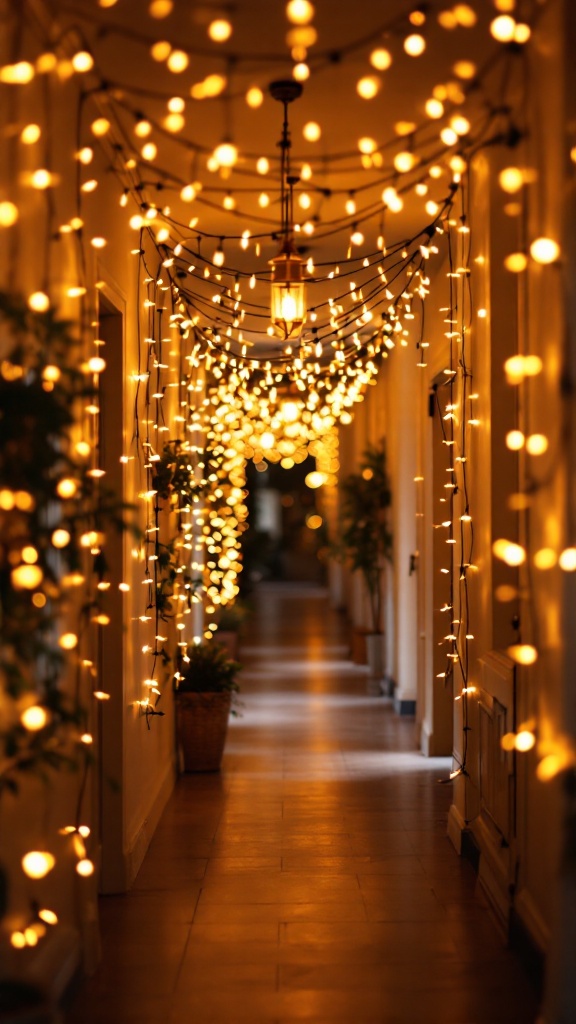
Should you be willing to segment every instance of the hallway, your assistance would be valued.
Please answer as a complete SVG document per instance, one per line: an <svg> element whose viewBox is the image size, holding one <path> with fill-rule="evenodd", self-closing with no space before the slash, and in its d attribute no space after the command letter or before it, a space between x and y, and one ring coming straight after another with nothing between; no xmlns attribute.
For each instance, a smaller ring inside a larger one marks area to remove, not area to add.
<svg viewBox="0 0 576 1024"><path fill-rule="evenodd" d="M503 946L483 901L475 894L475 874L467 862L459 860L445 834L451 787L437 783L449 773L446 759L427 760L414 750L413 721L396 717L389 699L367 695L366 670L350 663L345 622L328 608L323 590L267 584L258 594L258 610L242 648L243 673L240 715L232 721L221 775L181 776L131 893L100 899L103 962L95 977L78 986L66 1017L67 1024L217 1024L287 1024L298 1021L332 1024L525 1024L535 1021L536 1001L522 966Z"/></svg>

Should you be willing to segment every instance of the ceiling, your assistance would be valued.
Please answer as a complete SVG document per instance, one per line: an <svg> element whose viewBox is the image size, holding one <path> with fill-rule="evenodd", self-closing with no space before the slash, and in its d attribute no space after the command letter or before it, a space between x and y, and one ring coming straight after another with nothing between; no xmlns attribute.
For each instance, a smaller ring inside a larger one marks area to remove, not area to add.
<svg viewBox="0 0 576 1024"><path fill-rule="evenodd" d="M160 208L171 233L167 248L181 240L180 275L199 274L198 263L213 269L208 283L199 279L194 287L210 302L214 280L228 289L240 278L245 296L248 277L255 275L254 301L266 308L267 262L278 250L279 206L279 148L283 110L267 91L270 81L292 77L295 62L286 38L290 26L282 0L242 0L230 3L147 0L53 0L54 16L72 47L87 46L96 64L85 79L94 90L99 113L111 111L123 158L134 156L139 166L127 178L116 160L119 177L130 193L129 213L150 205ZM429 234L418 237L436 218L425 205L435 200L440 211L449 198L453 172L447 161L487 130L496 79L491 66L504 49L489 34L490 11L486 3L415 2L364 0L360 4L317 1L312 24L318 39L305 53L310 72L301 96L289 108L293 166L298 174L307 163L313 176L295 185L296 242L305 259L312 258L308 305L323 304L334 287L329 276L335 269L354 285L366 278L364 262L368 258L370 275L383 245L392 253L410 239L429 244ZM239 149L234 168L209 170L211 150L226 138ZM471 131L447 146L438 135L456 113L469 118ZM187 67L177 74L151 56L151 48L162 41L168 54L182 51ZM213 74L226 76L226 88L215 98L193 99L197 85ZM207 27L217 16L227 19L233 28L229 40L219 44L209 39ZM166 129L167 101L180 97L183 116L176 132ZM404 51L404 40L413 32L423 33L426 50L415 59ZM444 98L444 116L438 120L428 117L424 104L435 92ZM358 79L376 75L377 95L368 101L357 94ZM416 165L406 173L396 170L393 159L400 150L416 153ZM394 213L381 202L386 186L396 188L405 205ZM393 62L387 70L375 71L370 56L377 47L387 49ZM312 120L321 127L321 139L312 143L303 137L303 126ZM264 100L255 110L245 101L248 89L260 87ZM359 152L359 138L372 138L377 151L368 159ZM246 325L245 338L262 343L263 324ZM152 134L142 139L133 133L138 121L150 121ZM220 274L212 267L215 250L222 247L225 262ZM193 183L197 194L192 202L182 202L181 188ZM459 76L457 62L473 62L472 79ZM158 150L151 159L143 156L142 146L153 140ZM268 174L257 173L257 159L264 156L270 161ZM356 227L364 238L354 246L349 238ZM239 241L245 230L251 239L244 250ZM351 199L357 205L354 214L345 209Z"/></svg>

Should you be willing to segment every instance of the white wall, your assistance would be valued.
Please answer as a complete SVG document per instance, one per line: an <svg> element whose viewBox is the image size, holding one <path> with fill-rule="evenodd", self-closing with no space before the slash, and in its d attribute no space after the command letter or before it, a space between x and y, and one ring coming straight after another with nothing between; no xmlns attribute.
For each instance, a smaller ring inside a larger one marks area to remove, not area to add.
<svg viewBox="0 0 576 1024"><path fill-rule="evenodd" d="M153 719L151 731L133 701L142 696L142 680L149 675L150 663L140 652L144 643L150 643L150 626L137 621L142 609L142 568L131 555L133 539L127 535L122 542L112 541L112 588L124 579L132 588L120 603L123 617L112 622L103 638L106 684L112 699L93 710L92 728L107 752L103 773L119 788L113 791L94 769L83 816L98 836L98 794L101 789L107 816L104 839L111 857L105 887L117 890L131 884L173 783L175 773L171 692L169 684L161 705L166 717ZM2 858L8 857L13 880L11 910L4 929L20 928L26 921L30 886L24 884L18 861L24 850L40 846L58 852L58 867L45 883L38 883L38 892L50 891L49 906L58 912L61 924L52 935L52 944L60 943L70 972L77 961L79 932L84 932L88 960L92 962L97 954L96 917L96 880L79 880L69 842L58 835L58 829L74 820L78 779L53 775L48 786L25 785L17 803L10 800L3 810L3 826L17 838ZM119 209L120 186L109 170L109 159L96 156L89 173L100 180L97 191L83 199L87 297L95 309L96 282L104 282L103 293L125 314L124 329L123 377L111 391L106 413L121 446L129 450L133 427L134 384L128 377L138 364L136 288L139 271L137 259L129 254L137 236L127 228L127 215ZM4 189L20 205L20 219L12 234L18 244L15 262L9 245L3 246L0 258L1 285L27 293L42 286L46 203L42 193L16 186L7 145L2 166ZM51 150L57 162L53 169L69 182L74 181L76 147L74 110L76 98L75 82L53 83L51 126ZM66 289L81 278L74 235L63 235L51 245L50 290L54 307L63 316L78 316L78 300L66 298ZM51 231L77 214L73 187L53 189ZM124 469L125 501L134 501L142 485L141 471L134 460ZM4 120L17 117L21 124L41 119L41 110L33 103L32 109L4 110ZM42 162L42 144L19 150L23 161L33 167ZM13 969L32 968L36 951L19 956L9 951ZM109 243L97 256L86 242L93 235L103 235ZM36 952L55 978L58 974L45 951L50 940L43 941ZM94 841L90 852L98 861L99 852ZM37 810L46 804L50 811L40 817ZM150 254L150 266L156 271L155 257ZM84 142L92 141L86 128ZM61 936L71 936L68 946Z"/></svg>

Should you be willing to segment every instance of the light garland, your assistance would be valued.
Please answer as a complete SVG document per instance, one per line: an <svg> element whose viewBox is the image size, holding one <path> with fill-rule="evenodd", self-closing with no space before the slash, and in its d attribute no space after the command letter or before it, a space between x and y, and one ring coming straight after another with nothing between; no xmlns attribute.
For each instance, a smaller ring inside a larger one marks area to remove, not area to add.
<svg viewBox="0 0 576 1024"><path fill-rule="evenodd" d="M276 219L265 213L278 189L278 155L252 152L234 141L232 105L239 96L254 110L264 102L263 82L235 83L252 56L220 48L235 37L233 19L218 17L207 28L214 69L190 86L186 81L193 48L154 28L174 11L172 0L153 0L147 31L126 30L114 20L114 0L99 0L99 10L77 10L75 24L39 16L34 35L23 31L21 52L0 69L0 86L32 97L43 82L78 83L76 147L70 164L51 159L51 91L38 124L18 122L18 102L13 110L17 132L9 141L19 173L0 202L0 229L12 232L11 262L16 267L27 195L42 209L44 245L25 300L16 309L4 295L1 314L56 344L58 359L35 354L31 364L3 351L0 384L7 397L31 377L41 402L65 393L70 399L60 435L62 447L56 473L35 492L6 478L0 486L1 525L17 523L18 543L4 541L8 584L16 613L26 608L28 632L40 640L49 673L41 688L29 687L26 666L34 660L23 647L4 669L11 706L3 742L12 752L0 779L11 787L22 757L44 759L49 739L54 763L71 749L82 770L76 820L61 830L83 878L94 870L82 806L93 741L87 705L111 698L99 685L93 651L96 637L110 622L105 596L114 583L105 559L107 531L124 514L106 488L100 457L100 378L107 371L86 262L110 243L100 232L88 237L89 206L103 184L93 166L97 152L118 182L119 214L134 232L133 255L138 264L139 364L131 370L135 404L134 439L124 458L140 477L138 500L141 538L134 541L135 580L142 573L134 626L147 665L136 707L150 725L170 673L171 642L180 650L213 635L217 612L238 596L242 534L246 527L246 462L288 468L314 456L328 511L338 462L337 427L350 422L391 351L409 346L412 324L432 290L427 265L448 246L456 255L447 320L451 350L443 411L450 457L446 519L450 553L459 555L458 579L451 575L446 642L449 675L459 672L464 730L475 689L469 671L467 591L472 565L473 521L467 500L469 435L476 427L466 350L469 331L469 242L462 205L469 161L482 147L504 141L514 146L520 137L509 93L494 85L494 68L511 68L530 36L531 25L502 12L489 26L497 48L480 67L464 53L451 70L451 80L434 86L414 121L397 123L392 138L360 137L357 150L316 156L324 125L307 120L295 194L302 213L294 228L297 239L332 240L338 257L326 265L309 256L305 271L311 297L307 329L279 347L268 331L266 247L274 245ZM433 17L446 32L477 24L472 5L433 3L392 20L336 54L318 49L313 5L294 0L286 7L290 26L281 58L299 83L321 72L336 60L364 59L357 87L363 102L373 103L392 64L416 59L431 45L427 27ZM100 27L110 35L128 37L176 78L178 95L110 79L102 72ZM576 762L562 738L541 740L536 709L505 741L505 749L537 752L539 778L548 779ZM521 570L524 590L532 594L530 572L576 570L573 539L564 547L542 547L531 560L527 546L499 538L493 554ZM186 134L198 102L224 104L231 123L214 150ZM557 241L543 234L506 261L507 269L524 276L540 266L550 274L562 256ZM16 950L35 945L58 918L34 901L10 939ZM523 425L508 436L507 447L520 453L521 467L545 454L551 439ZM543 371L535 356L521 351L504 368L511 387L521 391ZM415 195L422 213L419 231L390 245L395 217ZM32 881L52 871L55 856L49 843L25 854L21 868ZM68 350L69 334L51 310L64 303L72 310L83 350L75 366ZM524 673L539 659L537 638L522 636L507 651ZM528 183L524 169L509 167L500 177L503 191L521 204ZM57 245L70 257L70 279L56 287L50 271ZM56 223L56 197L70 180L77 184L63 224ZM57 685L66 664L75 672L72 700L67 705ZM221 234L205 228L215 205L231 227ZM172 169L174 151L193 161L186 178ZM527 473L517 499L520 516L535 483ZM419 366L426 367L428 339L423 334L418 344ZM466 742L454 773L466 775ZM48 627L56 629L55 644L43 646ZM457 517L455 483L465 500ZM204 617L200 632L194 610L201 603ZM60 615L64 605L79 606L68 617ZM327 188L319 174L327 172L334 187ZM385 29L389 48L379 45Z"/></svg>

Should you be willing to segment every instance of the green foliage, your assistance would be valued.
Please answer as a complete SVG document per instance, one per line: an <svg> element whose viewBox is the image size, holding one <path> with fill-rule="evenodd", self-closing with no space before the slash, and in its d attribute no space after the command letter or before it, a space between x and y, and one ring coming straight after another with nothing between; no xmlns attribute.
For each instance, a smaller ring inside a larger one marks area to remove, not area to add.
<svg viewBox="0 0 576 1024"><path fill-rule="evenodd" d="M372 626L375 633L381 631L381 578L384 560L390 560L392 553L392 538L388 523L388 510L392 496L387 472L385 444L383 440L378 446L369 446L364 453L359 472L351 474L341 482L340 527L336 553L343 559L349 560L351 568L361 572L369 594L372 614Z"/></svg>
<svg viewBox="0 0 576 1024"><path fill-rule="evenodd" d="M198 693L217 692L237 692L239 688L236 677L241 667L239 663L229 658L226 649L218 643L212 642L189 646L187 650L186 659L182 658L176 676L176 686L177 692L194 692Z"/></svg>
<svg viewBox="0 0 576 1024"><path fill-rule="evenodd" d="M188 446L178 439L169 442L165 445L159 460L155 464L155 471L153 479L153 486L161 500L170 500L172 504L182 509L191 507L195 497L202 494L204 489L201 483L195 481L193 458Z"/></svg>
<svg viewBox="0 0 576 1024"><path fill-rule="evenodd" d="M227 632L235 632L239 631L243 623L251 612L246 603L239 598L230 603L222 607L217 617L218 625L218 629Z"/></svg>
<svg viewBox="0 0 576 1024"><path fill-rule="evenodd" d="M154 605L160 620L167 621L174 613L172 600L176 584L187 590L189 607L193 596L202 585L201 577L190 573L183 540L183 531L179 513L187 511L204 490L202 484L195 481L193 458L188 445L178 439L166 444L159 459L155 464L152 486L157 493L157 502L166 503L167 510L178 515L174 533L166 542L158 540L156 548L157 562L157 574Z"/></svg>
<svg viewBox="0 0 576 1024"><path fill-rule="evenodd" d="M31 311L20 297L0 292L0 571L0 693L5 697L0 732L0 788L16 792L18 772L35 772L45 778L50 769L67 769L88 757L85 745L73 742L86 718L78 693L69 698L59 686L65 657L57 642L59 621L73 601L65 576L78 573L88 581L101 579L106 571L105 553L99 540L89 549L79 539L89 533L100 539L111 525L123 530L125 506L89 472L90 464L75 451L71 437L77 409L92 396L91 377L73 363L78 344L68 321L59 320L51 310L42 314ZM102 607L106 594L92 586L79 611L79 632ZM45 727L29 732L20 722L21 709L31 702L42 706L47 714ZM29 563L36 569L36 584L24 587L15 572ZM65 478L74 482L74 493L65 498L58 494L58 483ZM54 530L65 530L70 539L61 547L54 547Z"/></svg>

